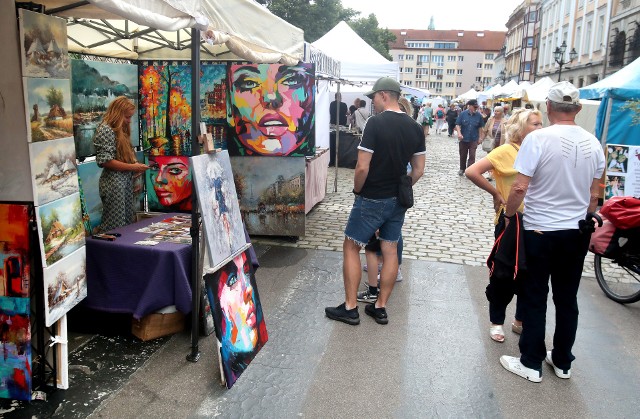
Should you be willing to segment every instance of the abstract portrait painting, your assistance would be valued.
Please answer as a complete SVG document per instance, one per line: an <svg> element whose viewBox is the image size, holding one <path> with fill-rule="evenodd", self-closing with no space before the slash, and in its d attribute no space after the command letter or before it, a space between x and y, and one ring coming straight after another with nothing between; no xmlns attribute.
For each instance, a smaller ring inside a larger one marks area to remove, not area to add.
<svg viewBox="0 0 640 419"><path fill-rule="evenodd" d="M35 78L23 78L24 86L27 121L27 127L28 141L33 142L52 140L73 136L73 122L70 97L70 80Z"/></svg>
<svg viewBox="0 0 640 419"><path fill-rule="evenodd" d="M78 193L66 197L52 202L37 208L37 217L38 230L41 242L41 246L43 267L51 266L58 261L74 252L85 244L85 230L82 220L81 201Z"/></svg>
<svg viewBox="0 0 640 419"><path fill-rule="evenodd" d="M82 247L52 266L44 269L45 309L45 323L48 328L87 296L86 265L86 247Z"/></svg>
<svg viewBox="0 0 640 419"><path fill-rule="evenodd" d="M189 169L189 158L185 156L159 156L149 155L146 162L151 168L145 172L148 205L150 210L163 211L190 211L192 207L192 176Z"/></svg>
<svg viewBox="0 0 640 419"><path fill-rule="evenodd" d="M205 276L206 292L212 308L216 336L220 350L219 355L227 388L231 388L268 340L268 335L262 309L255 278L248 251L245 251L214 273Z"/></svg>
<svg viewBox="0 0 640 419"><path fill-rule="evenodd" d="M305 232L305 161L304 157L292 158L266 157L232 157L231 161L242 215L248 233L258 235L295 236L303 236Z"/></svg>
<svg viewBox="0 0 640 419"><path fill-rule="evenodd" d="M205 242L209 251L210 266L214 268L224 263L244 248L247 244L245 236L229 158L227 151L223 151L213 154L206 154L192 157L191 160L198 201L203 221Z"/></svg>
<svg viewBox="0 0 640 419"><path fill-rule="evenodd" d="M31 248L29 238L31 215L33 211L33 206L26 204L4 204L0 205L0 296L19 297L29 297L29 292L31 265Z"/></svg>
<svg viewBox="0 0 640 419"><path fill-rule="evenodd" d="M0 338L3 355L0 359L0 398L31 401L31 378L32 374L31 367L30 305L30 298L0 297L0 322L3 326Z"/></svg>
<svg viewBox="0 0 640 419"><path fill-rule="evenodd" d="M67 23L65 19L39 13L32 12L24 9L19 9L23 76L28 77L44 77L62 79L70 79L70 70L67 37Z"/></svg>
<svg viewBox="0 0 640 419"><path fill-rule="evenodd" d="M76 157L74 141L71 136L63 139L41 142L34 142L29 144L32 178L32 183L34 190L34 205L43 205L50 202L75 193L79 191L76 163Z"/></svg>
<svg viewBox="0 0 640 419"><path fill-rule="evenodd" d="M231 155L298 156L313 155L315 150L315 77L313 64L302 63L294 66L275 64L234 64L230 66L228 77L229 94L227 110L228 123L232 132L232 141L227 145Z"/></svg>

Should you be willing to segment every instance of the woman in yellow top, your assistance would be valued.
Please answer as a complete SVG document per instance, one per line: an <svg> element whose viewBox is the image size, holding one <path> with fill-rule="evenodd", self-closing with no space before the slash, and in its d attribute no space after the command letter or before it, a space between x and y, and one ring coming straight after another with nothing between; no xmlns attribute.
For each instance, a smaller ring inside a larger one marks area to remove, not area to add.
<svg viewBox="0 0 640 419"><path fill-rule="evenodd" d="M492 195L495 212L494 224L498 223L499 216L503 213L512 184L516 177L517 172L513 167L520 145L526 135L534 130L542 128L542 115L538 110L518 109L511 116L505 126L506 134L506 142L492 151L486 156L466 169L465 174L474 184ZM503 327L505 318L506 304L498 304L489 300L490 324L490 336L494 341L503 342L505 338ZM516 301L516 311L515 318L512 324L512 331L519 334L523 328ZM483 173L491 170L495 179L495 187L488 180L483 177ZM517 211L523 211L522 205ZM491 287L490 283L487 290Z"/></svg>

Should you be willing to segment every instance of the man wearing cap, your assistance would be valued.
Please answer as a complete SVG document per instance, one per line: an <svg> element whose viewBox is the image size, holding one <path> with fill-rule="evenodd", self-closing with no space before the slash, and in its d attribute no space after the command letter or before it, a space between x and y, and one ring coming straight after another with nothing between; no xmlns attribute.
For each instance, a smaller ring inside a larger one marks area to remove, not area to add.
<svg viewBox="0 0 640 419"><path fill-rule="evenodd" d="M398 102L400 95L400 84L392 78L384 77L377 81L367 95L372 101L376 114L367 120L360 145L354 179L355 200L345 229L343 273L345 293L345 302L336 307L327 307L324 312L328 318L356 326L360 322L356 300L358 287L361 278L360 251L378 230L383 260L380 276L380 291L376 302L365 307L365 313L373 318L378 324L387 324L388 320L385 307L392 291L398 271L397 245L404 220L406 209L398 203L398 188L401 176L406 174L407 164L411 162L411 178L414 185L423 174L426 154L422 128L409 116L400 110Z"/></svg>
<svg viewBox="0 0 640 419"><path fill-rule="evenodd" d="M595 136L575 124L575 116L581 109L578 89L564 81L551 86L546 102L548 117L552 125L528 134L521 146L514 164L518 174L508 197L505 217L510 220L524 198L525 209L523 218L527 276L518 299L523 313L523 328L519 343L521 357L501 356L500 361L504 368L530 381L541 382L543 361L550 365L559 378L570 379L572 362L575 358L572 352L578 321L577 293L591 234L585 220L586 213L595 211L599 195L599 185L605 162L603 150ZM545 346L545 326L550 277L556 314L556 323L553 341L553 350L547 352Z"/></svg>
<svg viewBox="0 0 640 419"><path fill-rule="evenodd" d="M472 99L467 102L467 109L460 113L456 121L456 128L459 144L459 168L458 175L463 176L465 169L475 163L476 152L478 144L483 140L484 136L482 129L484 125L484 120L482 114L478 112L478 103L476 99Z"/></svg>

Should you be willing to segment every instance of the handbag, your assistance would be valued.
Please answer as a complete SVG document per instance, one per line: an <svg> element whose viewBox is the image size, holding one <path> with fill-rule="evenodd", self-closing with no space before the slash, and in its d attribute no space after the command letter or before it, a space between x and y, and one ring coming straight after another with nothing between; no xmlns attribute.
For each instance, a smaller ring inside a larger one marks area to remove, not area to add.
<svg viewBox="0 0 640 419"><path fill-rule="evenodd" d="M494 147L494 139L486 135L482 143L482 149L486 152L488 153L492 151Z"/></svg>
<svg viewBox="0 0 640 419"><path fill-rule="evenodd" d="M398 201L401 206L408 209L412 207L414 203L413 191L412 186L412 180L411 176L407 175L401 175L400 180L398 194Z"/></svg>

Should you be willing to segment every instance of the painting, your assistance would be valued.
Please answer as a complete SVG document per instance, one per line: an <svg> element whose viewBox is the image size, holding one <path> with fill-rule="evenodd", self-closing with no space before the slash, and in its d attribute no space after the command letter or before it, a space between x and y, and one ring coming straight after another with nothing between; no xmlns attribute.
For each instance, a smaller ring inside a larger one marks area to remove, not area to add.
<svg viewBox="0 0 640 419"><path fill-rule="evenodd" d="M79 194L77 193L36 208L37 209L37 220L39 236L41 241L41 250L43 254L43 267L51 266L56 262L69 255L81 247L85 245L85 232L82 220L81 204Z"/></svg>
<svg viewBox="0 0 640 419"><path fill-rule="evenodd" d="M212 310L216 336L223 373L227 388L231 388L268 340L268 335L255 278L247 250L236 257L214 273L205 276L206 291Z"/></svg>
<svg viewBox="0 0 640 419"><path fill-rule="evenodd" d="M3 351L3 355L0 359L0 398L31 401L31 346L30 323L30 298L0 297L0 322L3 326L0 336Z"/></svg>
<svg viewBox="0 0 640 419"><path fill-rule="evenodd" d="M8 204L2 203L0 207L0 296L17 297L29 297L31 254L29 236L32 205Z"/></svg>
<svg viewBox="0 0 640 419"><path fill-rule="evenodd" d="M227 112L228 123L232 132L232 138L227 146L231 155L296 156L315 155L315 76L313 64L301 63L294 66L275 64L232 64L229 69L227 82L229 89Z"/></svg>
<svg viewBox="0 0 640 419"><path fill-rule="evenodd" d="M193 173L203 223L205 240L209 253L210 266L215 267L225 262L244 248L247 244L242 222L228 151L222 151L214 154L206 154L192 157Z"/></svg>
<svg viewBox="0 0 640 419"><path fill-rule="evenodd" d="M205 125L208 133L212 134L215 149L227 149L226 109L227 101L227 68L226 64L201 65L200 90L201 116L201 120Z"/></svg>
<svg viewBox="0 0 640 419"><path fill-rule="evenodd" d="M136 65L84 60L71 60L71 102L73 117L73 132L77 155L79 159L96 154L93 142L93 138L97 127L100 123L110 103L119 96L124 96L130 99L137 107L138 73ZM136 147L140 145L138 122L138 115L134 114L131 119L131 140L132 146Z"/></svg>
<svg viewBox="0 0 640 419"><path fill-rule="evenodd" d="M305 161L303 157L295 158L258 157L232 157L231 161L242 215L248 234L263 235L290 236L303 236L305 232Z"/></svg>
<svg viewBox="0 0 640 419"><path fill-rule="evenodd" d="M45 323L48 328L87 296L86 263L86 247L82 247L52 266L44 269L45 309Z"/></svg>
<svg viewBox="0 0 640 419"><path fill-rule="evenodd" d="M76 163L75 145L72 136L68 138L42 142L36 142L29 144L32 178L32 183L34 191L34 205L42 205L75 193L79 191Z"/></svg>
<svg viewBox="0 0 640 419"><path fill-rule="evenodd" d="M67 23L65 19L33 12L19 8L22 60L22 74L26 77L44 77L62 79L69 79L70 73L67 38Z"/></svg>
<svg viewBox="0 0 640 419"><path fill-rule="evenodd" d="M150 156L191 156L191 116L192 112L191 95L191 65L151 65L139 67L140 118L143 146Z"/></svg>
<svg viewBox="0 0 640 419"><path fill-rule="evenodd" d="M33 142L52 140L73 136L73 121L71 112L70 91L70 84L69 80L37 78L23 78L26 108L28 141Z"/></svg>
<svg viewBox="0 0 640 419"><path fill-rule="evenodd" d="M185 156L155 156L151 155L147 157L146 164L151 168L145 172L148 208L153 211L177 211L182 212L187 211L191 211L192 205L191 197L192 195L192 177L189 167L189 158Z"/></svg>

